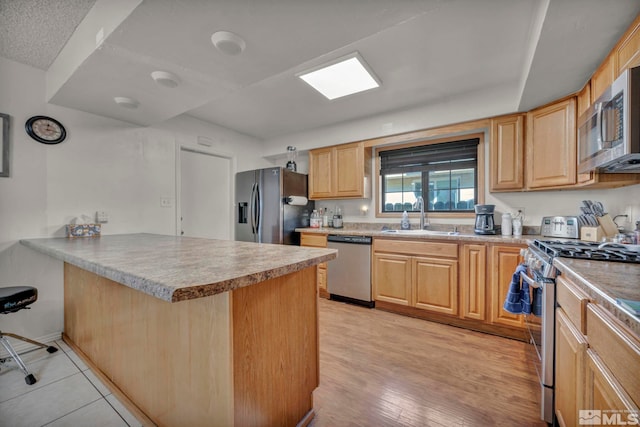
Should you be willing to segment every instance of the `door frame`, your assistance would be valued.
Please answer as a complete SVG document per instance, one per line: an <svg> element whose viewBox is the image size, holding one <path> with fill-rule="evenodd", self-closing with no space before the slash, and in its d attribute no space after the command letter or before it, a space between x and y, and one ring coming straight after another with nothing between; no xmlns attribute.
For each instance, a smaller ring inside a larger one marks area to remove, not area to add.
<svg viewBox="0 0 640 427"><path fill-rule="evenodd" d="M214 149L207 145L203 145L198 142L198 145L186 143L177 143L175 158L176 159L175 168L176 172L175 177L175 192L176 196L175 213L175 225L174 234L180 237L181 223L181 186L182 180L181 171L182 151L187 151L191 153L206 155L230 160L230 172L229 181L231 186L229 196L229 207L231 239L235 239L234 223L235 219L234 205L235 185L234 177L237 169L237 159L234 154ZM213 141L205 137L198 137L198 141L202 140L211 145Z"/></svg>

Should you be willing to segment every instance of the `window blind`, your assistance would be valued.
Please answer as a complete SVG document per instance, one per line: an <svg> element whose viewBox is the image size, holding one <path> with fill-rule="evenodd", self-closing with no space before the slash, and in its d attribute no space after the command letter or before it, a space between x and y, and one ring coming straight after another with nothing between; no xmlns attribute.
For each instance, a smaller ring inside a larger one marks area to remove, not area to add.
<svg viewBox="0 0 640 427"><path fill-rule="evenodd" d="M381 173L398 173L432 169L441 169L446 164L445 168L449 168L454 164L458 164L462 167L467 167L473 165L477 162L477 149L479 142L478 137L474 139L412 147L395 150L384 151L379 154L381 161Z"/></svg>

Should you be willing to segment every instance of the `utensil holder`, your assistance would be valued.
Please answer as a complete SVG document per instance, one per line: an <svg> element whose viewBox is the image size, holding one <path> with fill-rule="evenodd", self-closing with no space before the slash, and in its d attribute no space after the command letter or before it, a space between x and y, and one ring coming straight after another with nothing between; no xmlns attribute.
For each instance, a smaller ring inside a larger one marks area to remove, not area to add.
<svg viewBox="0 0 640 427"><path fill-rule="evenodd" d="M597 217L599 223L602 228L605 237L612 237L618 233L617 227L612 219L609 214L602 215L604 216Z"/></svg>
<svg viewBox="0 0 640 427"><path fill-rule="evenodd" d="M604 234L603 230L601 226L582 226L580 229L580 239L586 241L596 242L600 242L603 238Z"/></svg>

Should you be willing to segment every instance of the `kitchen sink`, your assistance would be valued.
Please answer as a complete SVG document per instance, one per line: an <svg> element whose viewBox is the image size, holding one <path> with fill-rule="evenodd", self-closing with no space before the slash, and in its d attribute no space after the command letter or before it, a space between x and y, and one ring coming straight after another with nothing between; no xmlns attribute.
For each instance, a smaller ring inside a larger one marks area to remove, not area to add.
<svg viewBox="0 0 640 427"><path fill-rule="evenodd" d="M435 235L433 236L459 235L460 233L456 231L447 231L425 230L417 230L384 230L381 232L385 233L401 235L415 235L424 236Z"/></svg>

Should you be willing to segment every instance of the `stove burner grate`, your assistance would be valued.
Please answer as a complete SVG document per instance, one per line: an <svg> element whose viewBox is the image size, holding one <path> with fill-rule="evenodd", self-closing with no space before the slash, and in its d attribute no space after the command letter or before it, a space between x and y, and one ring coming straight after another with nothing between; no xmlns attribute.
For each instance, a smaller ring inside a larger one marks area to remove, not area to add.
<svg viewBox="0 0 640 427"><path fill-rule="evenodd" d="M555 257L562 257L583 259L599 261L628 262L626 263L640 263L640 252L631 251L621 247L608 246L601 249L598 248L598 243L567 241L543 241L535 240L534 246L543 251L552 258Z"/></svg>

